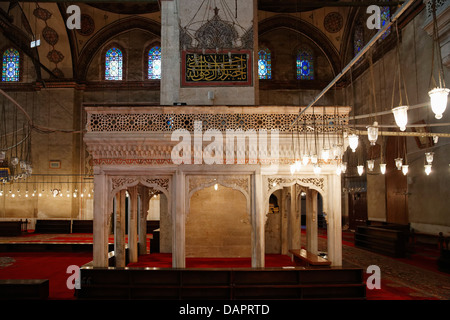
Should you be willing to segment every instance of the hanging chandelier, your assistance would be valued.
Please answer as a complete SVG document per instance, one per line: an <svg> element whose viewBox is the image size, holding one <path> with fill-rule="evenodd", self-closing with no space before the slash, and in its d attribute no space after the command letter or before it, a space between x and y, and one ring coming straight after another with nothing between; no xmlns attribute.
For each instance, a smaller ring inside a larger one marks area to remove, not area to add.
<svg viewBox="0 0 450 320"><path fill-rule="evenodd" d="M371 145L375 145L378 138L378 122L375 121L372 126L370 126L367 128L368 136L369 141Z"/></svg>
<svg viewBox="0 0 450 320"><path fill-rule="evenodd" d="M352 134L348 136L348 139L349 145L353 152L355 152L358 146L358 142L359 138L358 135L354 134Z"/></svg>
<svg viewBox="0 0 450 320"><path fill-rule="evenodd" d="M380 163L380 172L384 175L386 172L386 164L384 163Z"/></svg>
<svg viewBox="0 0 450 320"><path fill-rule="evenodd" d="M431 173L432 165L430 164L425 164L424 166L426 175L429 175Z"/></svg>
<svg viewBox="0 0 450 320"><path fill-rule="evenodd" d="M401 170L402 168L403 162L403 158L396 158L395 161L395 165L398 170Z"/></svg>
<svg viewBox="0 0 450 320"><path fill-rule="evenodd" d="M364 170L364 166L362 165L358 165L357 168L358 174L361 176L363 174Z"/></svg>
<svg viewBox="0 0 450 320"><path fill-rule="evenodd" d="M400 129L401 131L405 131L406 130L406 126L408 122L408 117L407 113L408 109L408 106L404 105L405 106L399 106L395 108L392 109L392 111L394 115L395 121L397 125Z"/></svg>
<svg viewBox="0 0 450 320"><path fill-rule="evenodd" d="M367 167L370 172L372 172L374 169L374 163L375 161L371 159L372 160L367 160Z"/></svg>
<svg viewBox="0 0 450 320"><path fill-rule="evenodd" d="M436 15L436 1L432 0L433 31L432 63L430 82L432 81L434 85L434 88L428 92L430 98L430 102L431 108L435 115L435 119L441 119L442 115L445 110L447 105L448 95L450 91L449 89L445 88L445 81L443 68L439 36L438 31L438 27ZM435 51L437 55L438 80L438 84L434 78L433 71L433 67L435 64Z"/></svg>

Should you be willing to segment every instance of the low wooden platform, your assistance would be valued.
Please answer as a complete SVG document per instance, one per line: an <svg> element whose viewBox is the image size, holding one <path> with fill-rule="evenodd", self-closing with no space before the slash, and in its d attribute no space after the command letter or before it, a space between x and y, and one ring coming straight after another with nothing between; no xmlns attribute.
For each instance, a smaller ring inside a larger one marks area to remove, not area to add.
<svg viewBox="0 0 450 320"><path fill-rule="evenodd" d="M301 299L366 299L366 286L363 279L363 270L355 268L305 268L301 267L281 268L196 269L136 268L95 268L83 266L80 270L81 288L75 291L78 299L160 299L171 300L192 299L210 300L219 299L223 300L268 299L296 300Z"/></svg>
<svg viewBox="0 0 450 320"><path fill-rule="evenodd" d="M49 295L49 280L47 279L0 279L0 299L14 300L21 299L36 299L38 300L47 299Z"/></svg>
<svg viewBox="0 0 450 320"><path fill-rule="evenodd" d="M298 266L304 266L325 267L330 267L332 262L312 253L307 251L304 249L293 249L288 251L293 255L293 259L294 263Z"/></svg>

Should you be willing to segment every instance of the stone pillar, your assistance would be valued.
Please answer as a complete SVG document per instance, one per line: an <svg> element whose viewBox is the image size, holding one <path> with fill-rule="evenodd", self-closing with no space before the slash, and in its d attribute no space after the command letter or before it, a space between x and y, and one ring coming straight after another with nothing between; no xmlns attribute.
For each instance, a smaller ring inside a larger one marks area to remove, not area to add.
<svg viewBox="0 0 450 320"><path fill-rule="evenodd" d="M342 238L341 205L341 178L336 175L328 175L328 192L327 219L328 222L327 231L328 260L332 261L332 266L342 266Z"/></svg>
<svg viewBox="0 0 450 320"><path fill-rule="evenodd" d="M148 253L147 248L147 217L149 205L149 193L148 188L144 187L140 187L139 192L139 209L138 213L139 215L138 220L139 218L139 238L138 251L140 255L146 254Z"/></svg>
<svg viewBox="0 0 450 320"><path fill-rule="evenodd" d="M172 264L173 268L185 268L185 220L186 216L185 209L185 194L186 190L185 181L185 177L184 173L178 170L174 176L174 185L172 189L174 192L172 210L173 227L172 248Z"/></svg>
<svg viewBox="0 0 450 320"><path fill-rule="evenodd" d="M252 268L261 268L265 266L265 240L264 217L265 217L263 195L262 182L262 178L261 173L258 172L251 176L252 181L251 185L252 189L251 196L252 210L251 214L252 226Z"/></svg>
<svg viewBox="0 0 450 320"><path fill-rule="evenodd" d="M288 216L289 206L288 202L289 192L289 187L284 187L281 191L281 202L280 206L281 222L281 254L285 255L289 253L289 248L288 225Z"/></svg>
<svg viewBox="0 0 450 320"><path fill-rule="evenodd" d="M93 227L93 263L94 267L108 267L108 240L109 232L108 217L112 208L109 197L109 192L107 176L97 167L94 167L94 204Z"/></svg>
<svg viewBox="0 0 450 320"><path fill-rule="evenodd" d="M128 219L128 252L129 262L138 262L138 246L137 221L138 199L138 187L136 186L128 189L129 196Z"/></svg>
<svg viewBox="0 0 450 320"><path fill-rule="evenodd" d="M125 233L125 210L126 194L126 190L120 190L116 195L115 223L114 251L115 255L115 267L122 268L126 266Z"/></svg>
<svg viewBox="0 0 450 320"><path fill-rule="evenodd" d="M181 66L179 42L179 21L178 16L177 1L171 0L160 1L161 9L161 55L165 58L161 60L162 65L160 70L162 70L160 92L160 105L173 105L174 102L178 102L180 81L180 66Z"/></svg>
<svg viewBox="0 0 450 320"><path fill-rule="evenodd" d="M289 249L299 249L301 244L301 223L300 216L297 211L297 203L298 199L297 198L296 185L290 186L290 209L288 213L289 217L288 216L289 244Z"/></svg>
<svg viewBox="0 0 450 320"><path fill-rule="evenodd" d="M318 236L317 207L317 200L318 192L312 189L308 189L306 193L306 250L314 254L318 254Z"/></svg>

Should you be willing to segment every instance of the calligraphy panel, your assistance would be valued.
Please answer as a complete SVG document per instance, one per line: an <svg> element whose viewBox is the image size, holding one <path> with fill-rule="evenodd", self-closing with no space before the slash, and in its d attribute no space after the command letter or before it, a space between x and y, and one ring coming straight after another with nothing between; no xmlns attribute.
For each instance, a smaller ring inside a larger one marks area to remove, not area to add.
<svg viewBox="0 0 450 320"><path fill-rule="evenodd" d="M182 57L182 86L219 86L234 85L248 86L252 85L252 52L249 50L241 50L239 51L207 51L203 53L189 53L183 50Z"/></svg>

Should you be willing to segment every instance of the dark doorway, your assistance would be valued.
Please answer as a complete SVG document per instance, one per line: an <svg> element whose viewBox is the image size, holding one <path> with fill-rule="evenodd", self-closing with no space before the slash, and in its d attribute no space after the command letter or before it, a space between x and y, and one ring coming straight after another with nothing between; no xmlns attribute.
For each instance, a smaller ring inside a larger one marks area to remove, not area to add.
<svg viewBox="0 0 450 320"><path fill-rule="evenodd" d="M367 200L367 192L353 192L348 195L349 199L348 204L349 202L349 228L352 230L356 230L357 226L366 225L368 217Z"/></svg>

